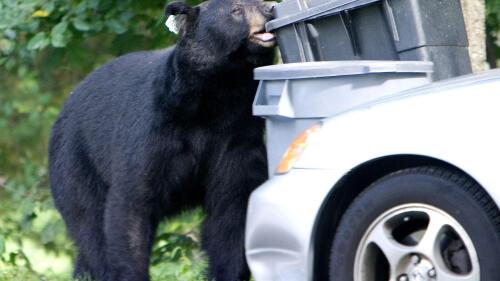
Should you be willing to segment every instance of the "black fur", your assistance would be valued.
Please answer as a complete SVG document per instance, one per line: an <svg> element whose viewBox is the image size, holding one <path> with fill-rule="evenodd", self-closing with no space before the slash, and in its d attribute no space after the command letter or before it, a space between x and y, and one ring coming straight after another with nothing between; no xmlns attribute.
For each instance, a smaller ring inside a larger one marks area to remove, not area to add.
<svg viewBox="0 0 500 281"><path fill-rule="evenodd" d="M250 192L265 180L267 168L263 138L263 120L251 116L251 104L257 84L252 78L252 68L272 63L274 51L248 41L249 25L244 13L258 10L268 21L270 17L267 5L257 0L241 0L244 10L243 16L235 12L233 0L212 0L198 7L175 4L165 11L184 15L182 33L177 46L163 51L134 53L119 58L105 65L88 76L70 96L53 128L49 149L50 179L54 200L78 249L74 275L78 278L87 275L101 281L149 280L148 271L152 243L158 223L166 217L193 206L202 205L207 214L203 227L202 246L209 256L209 278L221 281L249 280L249 272L244 256L244 228L247 202Z"/></svg>

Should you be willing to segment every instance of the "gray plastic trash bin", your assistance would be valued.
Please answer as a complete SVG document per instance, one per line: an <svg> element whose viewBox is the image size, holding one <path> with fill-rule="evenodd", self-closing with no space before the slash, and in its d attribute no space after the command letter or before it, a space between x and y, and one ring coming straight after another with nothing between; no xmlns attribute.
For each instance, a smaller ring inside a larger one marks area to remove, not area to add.
<svg viewBox="0 0 500 281"><path fill-rule="evenodd" d="M433 80L439 80L470 73L471 68L468 50L468 42L461 7L459 0L287 0L275 6L275 19L266 25L267 29L276 33L284 63L316 61L351 60L405 60L434 61Z"/></svg>
<svg viewBox="0 0 500 281"><path fill-rule="evenodd" d="M432 62L401 61L336 61L334 62L321 62L293 63L263 67L255 69L254 76L257 81L261 79L253 105L253 114L266 118L266 141L270 176L273 174L280 160L290 143L305 129L322 119L347 111L356 107L399 92L431 82L429 76L433 67Z"/></svg>

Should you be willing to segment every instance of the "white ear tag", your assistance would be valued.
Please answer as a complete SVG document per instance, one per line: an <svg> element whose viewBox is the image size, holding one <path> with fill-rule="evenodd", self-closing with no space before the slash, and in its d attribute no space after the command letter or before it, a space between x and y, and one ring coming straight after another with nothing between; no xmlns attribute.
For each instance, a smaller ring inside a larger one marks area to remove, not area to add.
<svg viewBox="0 0 500 281"><path fill-rule="evenodd" d="M180 30L179 22L178 21L177 16L173 15L170 15L167 19L166 23L165 24L169 31L175 34L178 34Z"/></svg>

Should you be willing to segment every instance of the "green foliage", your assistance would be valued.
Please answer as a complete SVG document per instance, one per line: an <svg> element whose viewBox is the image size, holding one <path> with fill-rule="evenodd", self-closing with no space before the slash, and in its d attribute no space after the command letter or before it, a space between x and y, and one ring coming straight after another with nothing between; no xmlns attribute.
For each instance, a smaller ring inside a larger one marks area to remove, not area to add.
<svg viewBox="0 0 500 281"><path fill-rule="evenodd" d="M89 47L114 54L126 52L141 47L154 47L165 46L167 42L171 42L172 36L163 31L162 22L163 1L101 0L69 1L45 0L0 0L0 51L2 55L0 62L10 69L22 63L33 63L41 51L51 47L57 49L66 48L63 53L88 50ZM96 46L95 40L88 40L94 37L100 37L100 35L106 37L107 46L100 45ZM75 63L82 63L78 59Z"/></svg>
<svg viewBox="0 0 500 281"><path fill-rule="evenodd" d="M119 0L0 0L0 203L0 280L69 280L74 248L66 235L62 219L55 210L49 193L47 169L47 144L51 127L65 99L80 80L91 71L112 58L131 51L166 47L174 42L175 37L164 28L163 10L166 0L147 0L143 1ZM182 215L162 225L153 252L151 272L154 280L200 280L205 267L205 260L199 250L199 226L203 212L197 210Z"/></svg>
<svg viewBox="0 0 500 281"><path fill-rule="evenodd" d="M499 30L500 28L500 1L498 0L486 0L486 14L487 22L486 21L487 27L488 25L491 30Z"/></svg>
<svg viewBox="0 0 500 281"><path fill-rule="evenodd" d="M500 0L486 0L486 25L488 40L494 43L493 50L496 56L496 58L500 58L500 46L498 45L499 41L500 23Z"/></svg>
<svg viewBox="0 0 500 281"><path fill-rule="evenodd" d="M199 241L200 239L199 226L203 218L202 210L198 209L193 212L181 214L178 218L165 224L157 237L152 257L152 266L151 270L152 274L156 280L174 281L200 281L204 280L204 273L206 266L206 262L199 250Z"/></svg>

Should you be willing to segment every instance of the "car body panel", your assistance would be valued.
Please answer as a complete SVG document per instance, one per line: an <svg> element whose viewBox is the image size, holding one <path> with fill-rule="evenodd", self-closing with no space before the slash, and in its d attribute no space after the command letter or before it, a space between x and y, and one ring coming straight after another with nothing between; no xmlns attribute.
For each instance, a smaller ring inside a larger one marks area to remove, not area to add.
<svg viewBox="0 0 500 281"><path fill-rule="evenodd" d="M496 171L500 153L500 135L495 126L500 117L500 71L494 70L478 75L472 75L407 91L399 95L362 106L350 111L324 120L322 129L311 138L305 151L292 170L286 174L274 176L251 195L247 220L246 239L247 260L256 281L285 280L289 281L312 280L314 229L321 207L337 182L354 168L373 160L392 155L418 155L441 160L459 168L479 182L496 202L500 202L500 179Z"/></svg>
<svg viewBox="0 0 500 281"><path fill-rule="evenodd" d="M248 215L246 231L246 255L255 280L285 280L289 281L308 280L311 260L311 232L314 226L318 208L332 188L331 184L337 181L343 174L334 172L330 170L300 169L294 169L285 176L273 177L252 194L248 210Z"/></svg>
<svg viewBox="0 0 500 281"><path fill-rule="evenodd" d="M311 139L306 150L294 168L347 170L371 160L386 156L407 154L431 157L451 164L465 171L484 186L493 186L498 183L500 178L494 177L500 157L500 132L495 128L496 122L500 121L500 71L492 71L498 74L497 78L484 81L480 80L467 86L438 88L439 92L430 87L425 91L417 90L416 94L408 93L400 99L391 99L383 103L374 104L325 120L321 131ZM500 187L488 191L495 201L500 202Z"/></svg>

